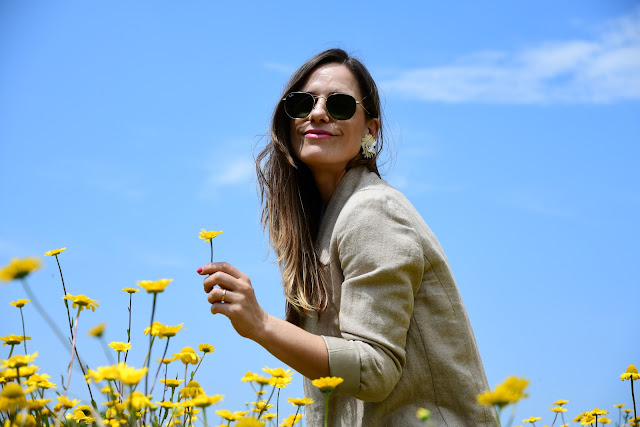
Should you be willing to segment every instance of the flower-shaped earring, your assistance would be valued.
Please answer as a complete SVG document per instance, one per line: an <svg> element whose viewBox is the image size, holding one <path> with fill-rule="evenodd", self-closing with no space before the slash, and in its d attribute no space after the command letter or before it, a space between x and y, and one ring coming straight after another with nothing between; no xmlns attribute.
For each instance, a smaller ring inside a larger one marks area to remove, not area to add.
<svg viewBox="0 0 640 427"><path fill-rule="evenodd" d="M366 136L361 139L361 145L363 154L365 158L371 158L376 154L375 149L376 145L376 141L371 134L367 134Z"/></svg>

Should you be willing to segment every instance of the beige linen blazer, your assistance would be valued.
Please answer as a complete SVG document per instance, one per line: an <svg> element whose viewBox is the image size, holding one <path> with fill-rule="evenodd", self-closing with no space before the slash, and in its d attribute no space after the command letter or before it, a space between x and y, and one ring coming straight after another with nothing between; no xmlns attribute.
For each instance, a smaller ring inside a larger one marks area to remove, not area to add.
<svg viewBox="0 0 640 427"><path fill-rule="evenodd" d="M303 328L324 338L328 349L330 374L344 378L344 382L335 391L330 401L329 425L345 427L374 426L425 426L415 416L419 407L431 410L434 426L494 426L494 410L479 407L475 395L489 388L468 316L441 246L418 212L402 194L364 167L350 169L339 183L325 211L316 241L316 247L329 288L329 304L327 310L303 321ZM307 426L323 426L325 397L305 378L305 394L316 401L306 409Z"/></svg>

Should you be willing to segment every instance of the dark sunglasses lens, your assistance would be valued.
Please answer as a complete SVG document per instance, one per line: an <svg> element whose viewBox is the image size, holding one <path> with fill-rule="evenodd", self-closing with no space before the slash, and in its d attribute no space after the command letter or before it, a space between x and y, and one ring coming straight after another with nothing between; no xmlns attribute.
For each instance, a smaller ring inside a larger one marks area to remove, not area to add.
<svg viewBox="0 0 640 427"><path fill-rule="evenodd" d="M345 94L332 94L327 99L326 103L329 114L336 120L348 120L356 113L356 101L352 96Z"/></svg>
<svg viewBox="0 0 640 427"><path fill-rule="evenodd" d="M284 108L286 113L292 118L298 118L296 119L306 118L312 110L314 105L314 100L313 96L307 93L295 92L287 95L284 102Z"/></svg>

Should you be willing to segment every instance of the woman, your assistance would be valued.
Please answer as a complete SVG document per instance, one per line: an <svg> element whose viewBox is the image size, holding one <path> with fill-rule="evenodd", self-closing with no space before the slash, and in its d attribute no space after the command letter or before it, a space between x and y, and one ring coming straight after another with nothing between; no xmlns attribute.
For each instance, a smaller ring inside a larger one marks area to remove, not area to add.
<svg viewBox="0 0 640 427"><path fill-rule="evenodd" d="M269 143L257 158L257 169L263 204L263 221L280 264L287 303L287 319L283 320L267 314L256 301L250 279L235 267L226 263L213 263L199 268L213 313L227 316L238 333L258 343L305 377L305 393L317 402L307 408L307 426L321 425L323 418L323 395L310 384L311 379L335 375L345 379L332 395L330 426L403 426L420 425L415 413L420 406L429 409L436 425L461 426L494 425L494 413L477 405L475 395L489 388L466 311L440 245L418 213L402 194L380 179L376 163L383 141L380 103L376 85L364 65L341 50L332 48L311 58L291 78L274 112Z"/></svg>

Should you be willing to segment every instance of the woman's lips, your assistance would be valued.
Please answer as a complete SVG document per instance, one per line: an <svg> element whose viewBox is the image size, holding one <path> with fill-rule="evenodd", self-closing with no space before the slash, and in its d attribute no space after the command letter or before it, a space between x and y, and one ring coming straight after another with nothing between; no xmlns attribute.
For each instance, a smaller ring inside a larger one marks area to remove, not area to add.
<svg viewBox="0 0 640 427"><path fill-rule="evenodd" d="M327 131L317 129L313 129L305 132L305 137L317 139L320 139L329 138L333 136L333 134Z"/></svg>

